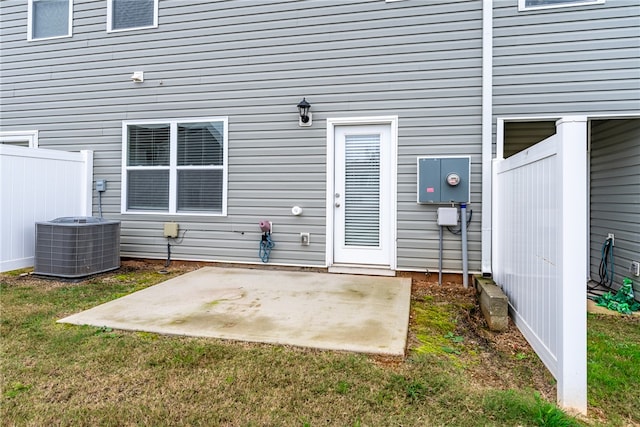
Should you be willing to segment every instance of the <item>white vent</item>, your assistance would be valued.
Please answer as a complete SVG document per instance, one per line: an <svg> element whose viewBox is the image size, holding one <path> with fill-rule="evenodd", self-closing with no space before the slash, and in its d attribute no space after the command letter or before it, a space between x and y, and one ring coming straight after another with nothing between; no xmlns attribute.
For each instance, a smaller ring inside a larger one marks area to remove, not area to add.
<svg viewBox="0 0 640 427"><path fill-rule="evenodd" d="M50 221L36 223L36 241L34 274L70 278L77 278L120 268L120 222L93 217L63 217Z"/></svg>

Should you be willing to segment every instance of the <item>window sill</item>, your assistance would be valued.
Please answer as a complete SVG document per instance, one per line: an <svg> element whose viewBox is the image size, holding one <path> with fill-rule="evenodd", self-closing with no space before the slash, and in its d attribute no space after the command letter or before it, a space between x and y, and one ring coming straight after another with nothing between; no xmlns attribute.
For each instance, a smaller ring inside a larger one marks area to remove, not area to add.
<svg viewBox="0 0 640 427"><path fill-rule="evenodd" d="M52 40L66 38L72 38L72 34L68 34L64 35L47 37L32 38L30 37L27 38L27 41L31 42L35 42Z"/></svg>
<svg viewBox="0 0 640 427"><path fill-rule="evenodd" d="M180 216L186 216L209 217L227 217L227 212L220 213L216 213L196 212L198 211L190 212L175 212L175 213L155 211L124 211L120 213L123 215L138 215L157 216L162 217L173 216L171 217Z"/></svg>
<svg viewBox="0 0 640 427"><path fill-rule="evenodd" d="M136 27L117 29L107 29L107 33L118 33L130 31L142 30L153 29L158 28L158 25L151 25L153 26Z"/></svg>

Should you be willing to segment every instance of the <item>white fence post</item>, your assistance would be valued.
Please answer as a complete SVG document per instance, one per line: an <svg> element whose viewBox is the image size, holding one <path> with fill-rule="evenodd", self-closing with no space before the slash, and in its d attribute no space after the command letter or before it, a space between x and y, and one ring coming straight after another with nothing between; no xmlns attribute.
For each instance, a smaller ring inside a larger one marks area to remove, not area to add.
<svg viewBox="0 0 640 427"><path fill-rule="evenodd" d="M558 402L562 407L576 410L586 414L587 408L586 306L585 285L587 281L587 261L584 248L587 244L587 149L586 145L587 129L587 118L580 116L576 117L564 117L556 123L557 133L561 140L561 148L562 224L561 279L562 286L561 323L562 330L559 351Z"/></svg>

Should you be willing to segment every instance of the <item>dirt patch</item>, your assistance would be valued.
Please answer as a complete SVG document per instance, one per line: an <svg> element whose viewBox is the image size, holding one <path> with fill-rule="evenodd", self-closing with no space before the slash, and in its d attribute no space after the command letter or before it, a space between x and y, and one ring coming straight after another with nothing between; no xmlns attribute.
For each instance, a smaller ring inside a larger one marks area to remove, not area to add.
<svg viewBox="0 0 640 427"><path fill-rule="evenodd" d="M120 268L107 272L80 278L68 279L50 276L33 275L32 269L26 269L13 272L6 274L2 274L2 283L9 285L16 284L38 287L44 290L70 286L75 284L82 285L98 281L107 282L119 282L149 280L156 276L156 283L163 281L166 276L173 277L200 268L204 264L189 262L172 262L170 266L165 267L164 261L146 260L127 260L122 260Z"/></svg>
<svg viewBox="0 0 640 427"><path fill-rule="evenodd" d="M481 312L475 290L472 286L466 289L460 284L452 282L444 282L441 286L432 281L414 279L412 285L412 299L416 302L426 302L430 304L448 306L455 322L455 330L448 334L461 345L453 348L451 358L460 363L473 379L473 383L480 387L505 389L533 387L544 397L554 401L556 393L555 379L542 363L524 337L510 319L507 331L495 332L490 330ZM419 347L420 341L416 335L417 326L414 310L410 322L409 349Z"/></svg>
<svg viewBox="0 0 640 427"><path fill-rule="evenodd" d="M614 311L602 306L598 306L594 300L588 299L587 302L587 312L594 314L610 316L619 317L630 317L640 319L640 311L636 311L629 314L625 314Z"/></svg>

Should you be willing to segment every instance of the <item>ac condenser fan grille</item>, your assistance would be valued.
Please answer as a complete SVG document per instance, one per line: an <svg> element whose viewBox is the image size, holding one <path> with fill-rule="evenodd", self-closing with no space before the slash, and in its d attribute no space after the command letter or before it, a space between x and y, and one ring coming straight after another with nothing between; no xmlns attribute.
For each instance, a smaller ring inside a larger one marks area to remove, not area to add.
<svg viewBox="0 0 640 427"><path fill-rule="evenodd" d="M36 223L36 241L34 274L71 278L77 278L112 270L120 267L120 222L91 217L63 217L52 221Z"/></svg>

